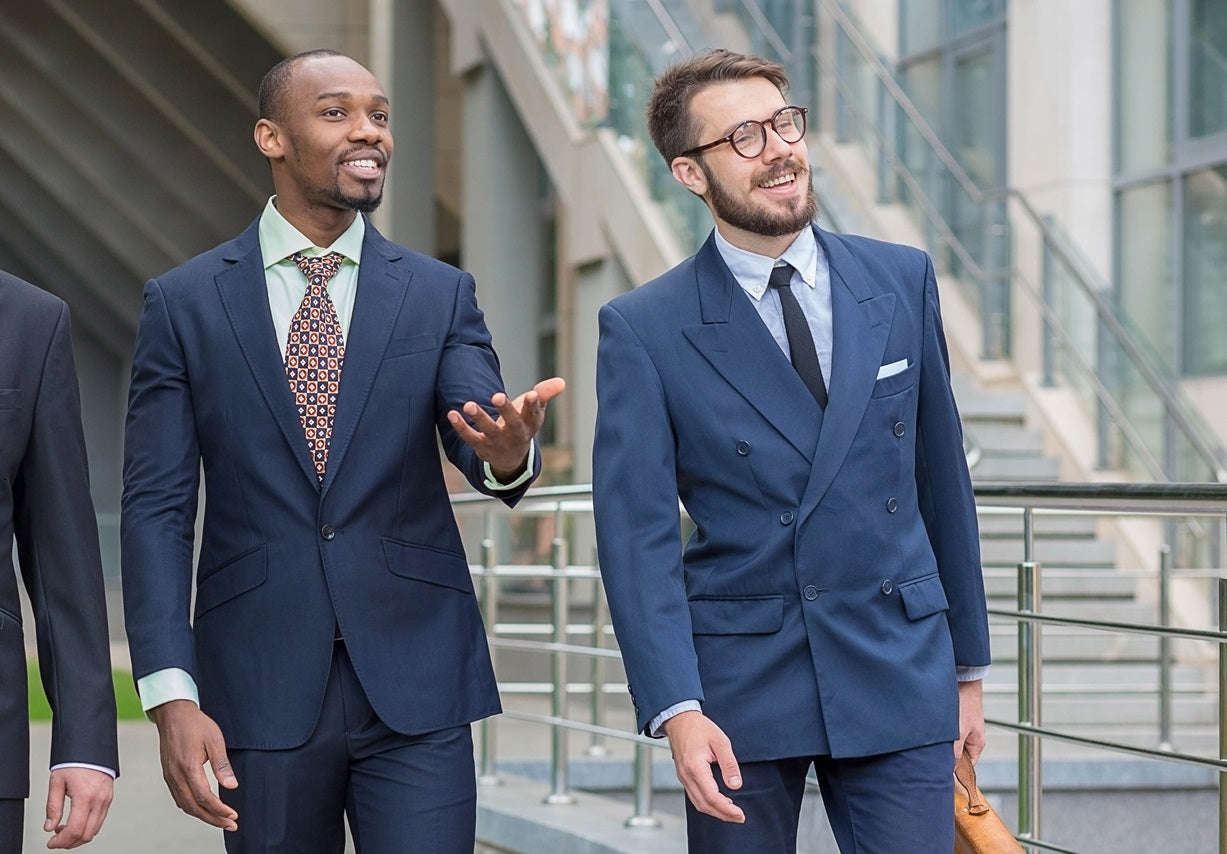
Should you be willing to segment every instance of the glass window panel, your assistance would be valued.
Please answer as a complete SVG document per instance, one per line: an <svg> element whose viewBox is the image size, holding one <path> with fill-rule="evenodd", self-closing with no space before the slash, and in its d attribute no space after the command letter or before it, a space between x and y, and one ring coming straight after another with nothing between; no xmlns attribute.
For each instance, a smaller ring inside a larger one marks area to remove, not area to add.
<svg viewBox="0 0 1227 854"><path fill-rule="evenodd" d="M952 0L952 34L957 35L972 29L985 25L1005 16L1006 0Z"/></svg>
<svg viewBox="0 0 1227 854"><path fill-rule="evenodd" d="M1227 165L1191 173L1185 178L1184 229L1183 259L1185 284L1183 344L1184 370L1188 374L1227 373Z"/></svg>
<svg viewBox="0 0 1227 854"><path fill-rule="evenodd" d="M938 46L942 39L942 10L945 0L901 0L901 51L903 56L928 50Z"/></svg>
<svg viewBox="0 0 1227 854"><path fill-rule="evenodd" d="M1170 49L1170 0L1118 0L1119 43L1118 116L1118 147L1121 171L1126 173L1155 168L1166 164L1170 157L1171 58Z"/></svg>
<svg viewBox="0 0 1227 854"><path fill-rule="evenodd" d="M1199 137L1227 130L1227 3L1222 0L1192 0L1189 70L1189 103L1190 136Z"/></svg>
<svg viewBox="0 0 1227 854"><path fill-rule="evenodd" d="M1170 365L1174 362L1175 349L1172 340L1174 285L1171 276L1171 184L1165 180L1121 192L1119 205L1120 225L1120 303L1125 313L1155 351Z"/></svg>

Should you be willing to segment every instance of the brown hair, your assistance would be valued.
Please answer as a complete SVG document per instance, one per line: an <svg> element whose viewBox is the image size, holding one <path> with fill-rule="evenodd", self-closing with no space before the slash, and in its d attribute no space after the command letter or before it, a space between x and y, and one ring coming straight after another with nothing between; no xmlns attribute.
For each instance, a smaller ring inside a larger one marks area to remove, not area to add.
<svg viewBox="0 0 1227 854"><path fill-rule="evenodd" d="M758 56L740 54L724 49L708 49L700 52L667 69L657 77L646 111L649 133L655 145L668 165L684 152L702 143L695 138L698 132L690 113L690 105L694 96L712 84L763 77L773 83L783 95L788 91L789 83L786 72L781 65Z"/></svg>

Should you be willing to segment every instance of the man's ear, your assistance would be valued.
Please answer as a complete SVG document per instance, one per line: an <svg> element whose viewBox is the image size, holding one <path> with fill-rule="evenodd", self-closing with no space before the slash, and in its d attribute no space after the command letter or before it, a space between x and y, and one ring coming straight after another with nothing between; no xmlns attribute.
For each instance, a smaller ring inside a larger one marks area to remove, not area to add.
<svg viewBox="0 0 1227 854"><path fill-rule="evenodd" d="M671 171L675 179L694 194L701 197L706 195L708 187L707 176L692 157L676 157L671 164Z"/></svg>
<svg viewBox="0 0 1227 854"><path fill-rule="evenodd" d="M284 149L281 130L275 122L266 118L261 118L256 123L253 134L255 143L263 155L270 160L279 159L284 156Z"/></svg>

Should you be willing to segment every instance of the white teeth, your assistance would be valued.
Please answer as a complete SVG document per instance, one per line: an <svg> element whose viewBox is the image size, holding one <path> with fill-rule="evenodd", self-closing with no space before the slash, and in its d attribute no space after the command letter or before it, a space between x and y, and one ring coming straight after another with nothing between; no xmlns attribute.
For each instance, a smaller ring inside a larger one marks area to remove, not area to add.
<svg viewBox="0 0 1227 854"><path fill-rule="evenodd" d="M348 161L348 165L350 165L361 168L376 168L377 164L373 159L364 159L362 160L358 160Z"/></svg>
<svg viewBox="0 0 1227 854"><path fill-rule="evenodd" d="M767 182L761 185L764 188L769 188L791 182L791 181L795 180L795 174L790 173Z"/></svg>

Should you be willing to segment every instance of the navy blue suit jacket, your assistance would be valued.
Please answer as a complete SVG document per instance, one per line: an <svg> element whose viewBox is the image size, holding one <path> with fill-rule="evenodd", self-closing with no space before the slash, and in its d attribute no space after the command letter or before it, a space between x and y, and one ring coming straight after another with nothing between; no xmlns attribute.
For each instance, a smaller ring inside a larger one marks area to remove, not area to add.
<svg viewBox="0 0 1227 854"><path fill-rule="evenodd" d="M218 722L230 748L287 748L305 742L317 721L338 628L372 706L387 726L410 735L460 725L500 711L497 691L469 569L447 495L437 444L476 488L485 490L481 462L451 429L444 414L468 400L485 401L504 387L470 274L387 241L367 222L326 477L318 482L283 368L283 333L273 328L255 222L242 235L147 283L135 351L126 435L122 536L126 621L135 676L180 667L197 679L202 709ZM205 502L191 621L193 538L201 469ZM514 504L527 485L502 496Z"/></svg>
<svg viewBox="0 0 1227 854"><path fill-rule="evenodd" d="M110 666L108 627L97 526L91 495L77 379L70 337L69 309L62 299L0 271L0 746L0 799L26 798L29 787L29 744L26 651L17 583L19 576L30 597L35 623L38 651L42 681L53 710L50 764L80 762L118 769L115 699ZM11 560L16 541L21 575L16 574Z"/></svg>
<svg viewBox="0 0 1227 854"><path fill-rule="evenodd" d="M600 564L640 726L674 703L693 697L726 733L741 761L830 753L838 757L881 754L958 737L956 665L986 665L990 657L974 502L949 375L934 275L928 256L916 249L816 230L830 266L834 333L829 407L820 410L723 261L712 238L691 258L658 279L611 301L601 312L597 383L599 408L594 451L594 493ZM678 496L697 529L679 550ZM879 379L880 368L902 360L907 368Z"/></svg>

